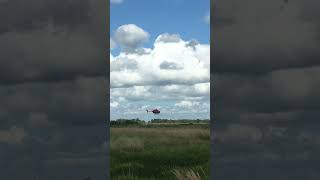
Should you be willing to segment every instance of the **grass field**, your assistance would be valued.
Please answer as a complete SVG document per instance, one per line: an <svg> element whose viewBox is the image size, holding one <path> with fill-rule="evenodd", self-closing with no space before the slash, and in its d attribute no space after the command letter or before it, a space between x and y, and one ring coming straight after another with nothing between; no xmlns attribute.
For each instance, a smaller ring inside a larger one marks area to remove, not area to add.
<svg viewBox="0 0 320 180"><path fill-rule="evenodd" d="M146 125L136 126L111 127L111 145L110 149L111 153L111 180L175 180L177 179L184 180L204 180L209 179L209 175L210 139L210 132L208 124L174 124L169 124Z"/></svg>

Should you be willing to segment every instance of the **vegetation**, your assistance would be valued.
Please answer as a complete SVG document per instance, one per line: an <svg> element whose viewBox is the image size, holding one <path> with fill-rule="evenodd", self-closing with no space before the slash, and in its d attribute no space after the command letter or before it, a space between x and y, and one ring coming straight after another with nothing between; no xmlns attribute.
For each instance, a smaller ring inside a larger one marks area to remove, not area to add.
<svg viewBox="0 0 320 180"><path fill-rule="evenodd" d="M114 120L110 121L110 126L126 125L144 125L145 123L145 121L138 119L119 119L115 121L112 121Z"/></svg>
<svg viewBox="0 0 320 180"><path fill-rule="evenodd" d="M209 124L209 120L204 120L196 119L198 120L182 119L175 120L161 119L154 119L148 122L141 120L137 118L138 119L122 119L112 120L110 121L110 125L111 127L118 126L128 126L137 125L135 126L144 125L151 125L168 124L173 125L190 124L205 124L205 125Z"/></svg>
<svg viewBox="0 0 320 180"><path fill-rule="evenodd" d="M111 179L116 180L164 180L204 180L209 179L210 136L209 124L204 121L199 121L195 120L186 122L182 121L173 122L169 120L165 121L161 120L155 120L147 123L138 119L132 120L118 120L111 123L111 144L110 148L111 154Z"/></svg>
<svg viewBox="0 0 320 180"><path fill-rule="evenodd" d="M195 120L183 119L175 120L159 119L154 119L150 121L153 123L209 123L209 120L201 120L199 119Z"/></svg>

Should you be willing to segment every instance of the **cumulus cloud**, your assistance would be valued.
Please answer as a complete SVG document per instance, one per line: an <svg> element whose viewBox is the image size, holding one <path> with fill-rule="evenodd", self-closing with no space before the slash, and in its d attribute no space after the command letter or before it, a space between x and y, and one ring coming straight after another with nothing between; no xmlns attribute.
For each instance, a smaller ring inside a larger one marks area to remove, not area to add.
<svg viewBox="0 0 320 180"><path fill-rule="evenodd" d="M113 4L119 4L123 3L124 0L110 0L110 3Z"/></svg>
<svg viewBox="0 0 320 180"><path fill-rule="evenodd" d="M176 85L154 86L137 86L122 88L112 88L110 92L111 94L111 98L115 98L120 100L120 101L124 102L124 99L137 101L138 100L178 100L178 101L187 99L198 100L208 100L210 93L210 83L200 83L193 85ZM153 95L156 94L156 96Z"/></svg>
<svg viewBox="0 0 320 180"><path fill-rule="evenodd" d="M144 30L136 25L134 24L126 24L126 25L119 26L115 32L114 37L115 40L123 50L125 52L133 52L138 49L141 45L149 39L149 33Z"/></svg>
<svg viewBox="0 0 320 180"><path fill-rule="evenodd" d="M178 34L173 34L165 33L160 35L159 35L157 39L156 38L156 42L162 42L167 43L174 42L172 43L177 42L181 41L180 35Z"/></svg>
<svg viewBox="0 0 320 180"><path fill-rule="evenodd" d="M116 46L116 45L115 41L111 38L110 39L110 48L111 50L115 48Z"/></svg>
<svg viewBox="0 0 320 180"><path fill-rule="evenodd" d="M215 39L215 48L213 48L214 70L213 78L215 94L212 99L216 106L213 113L218 121L214 124L215 132L223 131L227 134L235 134L231 137L224 136L224 141L212 145L213 149L223 153L217 153L212 156L217 165L213 169L214 178L234 179L234 175L227 175L236 173L238 179L269 179L273 177L280 177L285 180L302 178L313 179L320 174L308 169L312 166L306 164L305 168L301 168L301 163L312 164L312 160L318 157L318 152L310 149L318 149L319 141L315 137L319 136L317 130L319 115L319 75L319 26L319 14L316 8L320 4L317 0L304 1L300 0L294 1L279 1L275 0L265 1L243 0L245 1L230 0L219 3L215 8L214 24L210 26L214 29ZM269 172L266 174L248 176L248 170L253 168L260 172ZM264 153L278 155L278 159L266 160L265 155L261 154L262 150ZM227 157L233 157L234 160L239 159L236 164L230 163L222 164ZM259 140L258 130L265 129L261 133L265 140ZM256 167L263 160L264 166ZM276 170L273 164L281 164ZM224 173L217 169L227 169ZM282 7L283 2L287 2L284 8ZM227 139L235 139L227 143ZM241 159L244 155L250 157ZM233 169L227 168L233 166L237 166ZM235 123L240 125L231 127ZM240 136L247 137L240 140ZM308 146L308 150L301 148Z"/></svg>
<svg viewBox="0 0 320 180"><path fill-rule="evenodd" d="M79 159L91 157L100 158L107 154L106 150L90 155L88 149L96 146L100 147L101 142L105 142L106 125L105 121L107 117L106 102L107 95L106 90L108 83L95 81L97 77L102 76L105 80L106 70L106 61L100 61L106 57L106 24L109 20L105 15L107 1L85 0L70 1L58 0L33 0L25 1L21 0L1 1L0 10L0 47L1 51L0 56L0 100L0 167L6 167L1 173L1 179L45 179L50 180L67 175L69 179L82 179L89 174L94 174L93 179L105 179L105 166L99 164L86 166L85 170L75 166L66 168L62 161L54 167L46 167L45 160L58 158L62 156L72 156Z"/></svg>
<svg viewBox="0 0 320 180"><path fill-rule="evenodd" d="M209 24L210 24L210 13L208 13L204 18L206 23Z"/></svg>
<svg viewBox="0 0 320 180"><path fill-rule="evenodd" d="M186 101L182 101L180 102L175 104L175 106L185 108L192 108L194 106L198 106L199 104L199 102Z"/></svg>
<svg viewBox="0 0 320 180"><path fill-rule="evenodd" d="M159 65L160 69L170 69L175 70L182 69L184 68L178 65L178 64L173 62L163 61L160 65L160 67Z"/></svg>
<svg viewBox="0 0 320 180"><path fill-rule="evenodd" d="M111 65L110 70L111 72L116 71L122 71L131 70L129 69L133 70L138 68L137 65L138 67L138 62L134 59L129 59L126 57L122 57L124 58L119 58L115 61L112 62L112 67Z"/></svg>
<svg viewBox="0 0 320 180"><path fill-rule="evenodd" d="M119 103L115 101L111 102L110 103L111 108L113 108L118 107Z"/></svg>
<svg viewBox="0 0 320 180"><path fill-rule="evenodd" d="M111 63L114 59L113 55L110 53L110 61Z"/></svg>
<svg viewBox="0 0 320 180"><path fill-rule="evenodd" d="M184 118L191 118L208 117L210 107L209 103L210 87L210 45L199 43L196 39L186 40L182 39L179 34L172 34L166 33L158 35L153 44L153 48L145 48L141 45L147 40L147 36L144 30L134 25L125 25L119 27L116 32L114 38L117 43L122 49L119 55L115 56L110 54L110 70L110 97L111 101L112 117L117 114L119 118L124 116L134 118L141 115L140 109L148 106L150 108L161 108L162 114L168 118L173 118L166 113L173 111L178 114L185 115Z"/></svg>
<svg viewBox="0 0 320 180"><path fill-rule="evenodd" d="M205 44L198 44L196 49L192 49L188 48L188 44L193 44L194 40L190 41L186 41L182 40L175 42L172 41L168 42L160 40L163 35L159 35L154 44L154 49L144 49L148 52L147 54L129 53L122 53L116 57L112 57L111 66L111 87L125 87L136 86L159 85L182 84L187 84L191 85L199 83L204 83L209 82L210 65L210 46ZM180 70L178 71L172 71L174 70Z"/></svg>
<svg viewBox="0 0 320 180"><path fill-rule="evenodd" d="M189 41L186 45L186 47L192 47L195 51L196 46L200 44L197 40L193 39Z"/></svg>

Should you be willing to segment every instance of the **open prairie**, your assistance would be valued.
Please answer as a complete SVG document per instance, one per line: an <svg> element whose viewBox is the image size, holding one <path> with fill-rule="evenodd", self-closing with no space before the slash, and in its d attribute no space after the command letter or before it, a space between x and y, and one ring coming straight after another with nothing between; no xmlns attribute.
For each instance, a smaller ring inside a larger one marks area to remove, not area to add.
<svg viewBox="0 0 320 180"><path fill-rule="evenodd" d="M210 139L210 131L208 123L191 124L177 124L173 123L163 124L155 124L141 125L111 126L111 142L110 146L111 156L111 179L116 180L136 179L155 180L177 180L175 179L184 180L203 180L209 179Z"/></svg>

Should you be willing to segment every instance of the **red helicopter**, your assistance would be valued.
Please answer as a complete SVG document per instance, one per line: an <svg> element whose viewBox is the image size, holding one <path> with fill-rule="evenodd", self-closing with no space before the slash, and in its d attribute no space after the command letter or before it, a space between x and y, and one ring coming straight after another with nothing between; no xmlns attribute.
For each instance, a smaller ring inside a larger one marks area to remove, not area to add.
<svg viewBox="0 0 320 180"><path fill-rule="evenodd" d="M151 112L155 114L160 114L160 110L156 109L152 110L146 110L147 112Z"/></svg>

